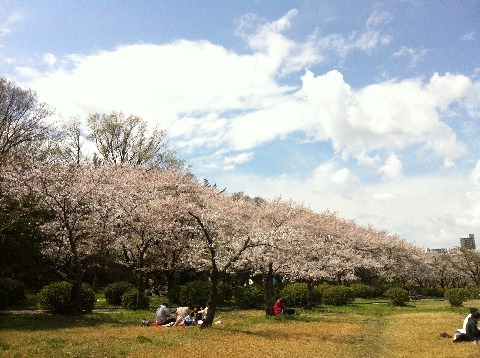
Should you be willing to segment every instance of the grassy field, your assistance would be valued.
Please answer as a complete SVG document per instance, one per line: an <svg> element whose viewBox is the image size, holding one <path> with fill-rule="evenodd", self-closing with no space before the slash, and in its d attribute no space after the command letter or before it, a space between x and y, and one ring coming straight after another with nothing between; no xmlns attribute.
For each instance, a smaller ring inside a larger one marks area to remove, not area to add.
<svg viewBox="0 0 480 358"><path fill-rule="evenodd" d="M291 317L266 317L261 310L240 310L220 309L217 319L223 321L209 329L200 329L196 327L140 327L141 318L154 319L154 311L139 311L109 310L100 299L99 306L105 308L83 317L75 318L47 314L37 311L12 311L0 313L0 357L122 357L174 356L217 357L416 357L456 358L480 357L480 346L469 343L452 343L451 339L439 337L444 331L452 335L456 328L460 328L469 306L480 306L480 301L471 301L459 308L451 308L447 302L425 299L401 308L359 301L346 307L321 306L312 311L299 310L299 314Z"/></svg>

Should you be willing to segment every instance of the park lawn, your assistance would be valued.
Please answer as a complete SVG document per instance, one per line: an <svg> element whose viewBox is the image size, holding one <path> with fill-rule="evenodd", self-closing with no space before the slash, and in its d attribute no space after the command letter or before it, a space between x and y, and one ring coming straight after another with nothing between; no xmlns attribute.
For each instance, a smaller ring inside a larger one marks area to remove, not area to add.
<svg viewBox="0 0 480 358"><path fill-rule="evenodd" d="M480 346L469 343L453 344L451 339L439 337L441 332L452 334L461 324L469 306L478 306L478 301L467 302L463 308L453 308L445 301L422 300L405 307L391 307L387 305L357 304L341 307L322 306L312 311L299 311L299 316L267 318L261 310L220 310L216 319L224 322L206 330L195 327L141 327L139 321L144 317L152 320L154 312L111 311L97 312L78 319L35 312L5 312L0 314L0 357L42 356L55 357L143 357L163 355L176 356L192 355L198 357L409 357L480 357Z"/></svg>

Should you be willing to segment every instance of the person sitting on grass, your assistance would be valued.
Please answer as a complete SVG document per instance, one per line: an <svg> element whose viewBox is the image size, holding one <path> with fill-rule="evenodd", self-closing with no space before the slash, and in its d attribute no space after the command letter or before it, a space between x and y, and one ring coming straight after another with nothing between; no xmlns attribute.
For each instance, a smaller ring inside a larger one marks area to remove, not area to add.
<svg viewBox="0 0 480 358"><path fill-rule="evenodd" d="M480 312L476 311L478 312L473 313L469 319L468 320L466 327L466 334L469 340L476 343L480 340L480 332L477 325L480 318Z"/></svg>
<svg viewBox="0 0 480 358"><path fill-rule="evenodd" d="M175 326L178 326L183 323L185 318L188 316L190 316L190 308L185 304L184 303L182 307L178 307L176 311L177 315L176 317Z"/></svg>
<svg viewBox="0 0 480 358"><path fill-rule="evenodd" d="M202 320L202 313L200 311L198 306L195 306L191 314L192 319L196 322Z"/></svg>
<svg viewBox="0 0 480 358"><path fill-rule="evenodd" d="M174 322L175 322L175 318L172 317L174 315L169 311L168 306L168 304L169 303L165 302L159 306L156 311L156 324L157 326L164 325ZM170 317L172 318L168 318L168 317Z"/></svg>
<svg viewBox="0 0 480 358"><path fill-rule="evenodd" d="M286 314L290 315L295 314L295 310L293 309L286 308L286 306L285 302L283 298L279 298L275 303L273 308L274 312L274 315L285 314Z"/></svg>
<svg viewBox="0 0 480 358"><path fill-rule="evenodd" d="M457 333L464 334L466 334L466 328L468 321L472 315L473 314L476 312L478 312L478 310L476 307L472 307L471 309L470 307L470 312L465 318L463 323L463 327L461 329L457 329Z"/></svg>

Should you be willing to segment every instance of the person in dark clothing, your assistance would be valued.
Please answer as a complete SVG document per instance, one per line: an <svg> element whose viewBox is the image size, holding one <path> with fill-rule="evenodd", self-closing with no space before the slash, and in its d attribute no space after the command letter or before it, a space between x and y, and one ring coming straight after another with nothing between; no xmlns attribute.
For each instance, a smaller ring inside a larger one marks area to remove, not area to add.
<svg viewBox="0 0 480 358"><path fill-rule="evenodd" d="M469 319L466 326L466 334L469 340L472 341L476 341L480 340L480 332L477 325L480 318L480 312L476 312L472 314L472 315Z"/></svg>

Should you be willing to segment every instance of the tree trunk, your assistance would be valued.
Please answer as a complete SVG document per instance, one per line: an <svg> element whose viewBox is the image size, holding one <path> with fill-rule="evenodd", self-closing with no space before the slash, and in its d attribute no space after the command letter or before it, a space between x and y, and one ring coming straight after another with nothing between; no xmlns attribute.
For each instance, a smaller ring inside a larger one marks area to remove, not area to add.
<svg viewBox="0 0 480 358"><path fill-rule="evenodd" d="M273 306L274 303L272 298L273 294L273 264L269 263L268 267L268 271L263 276L264 301L264 306L265 312L267 316L272 316L274 315Z"/></svg>
<svg viewBox="0 0 480 358"><path fill-rule="evenodd" d="M76 252L76 249L73 250L74 254L73 259L73 265L74 276L72 284L72 313L75 315L81 315L83 312L82 302L81 295L81 290L83 279L83 271Z"/></svg>
<svg viewBox="0 0 480 358"><path fill-rule="evenodd" d="M308 309L312 309L314 305L314 301L313 297L314 293L313 294L314 285L313 280L308 280L307 283L307 303L306 308Z"/></svg>
<svg viewBox="0 0 480 358"><path fill-rule="evenodd" d="M202 324L202 328L208 327L212 326L215 314L216 308L216 302L218 290L219 276L218 268L214 264L210 273L210 277L211 285L209 295L209 299L207 303L207 314Z"/></svg>

